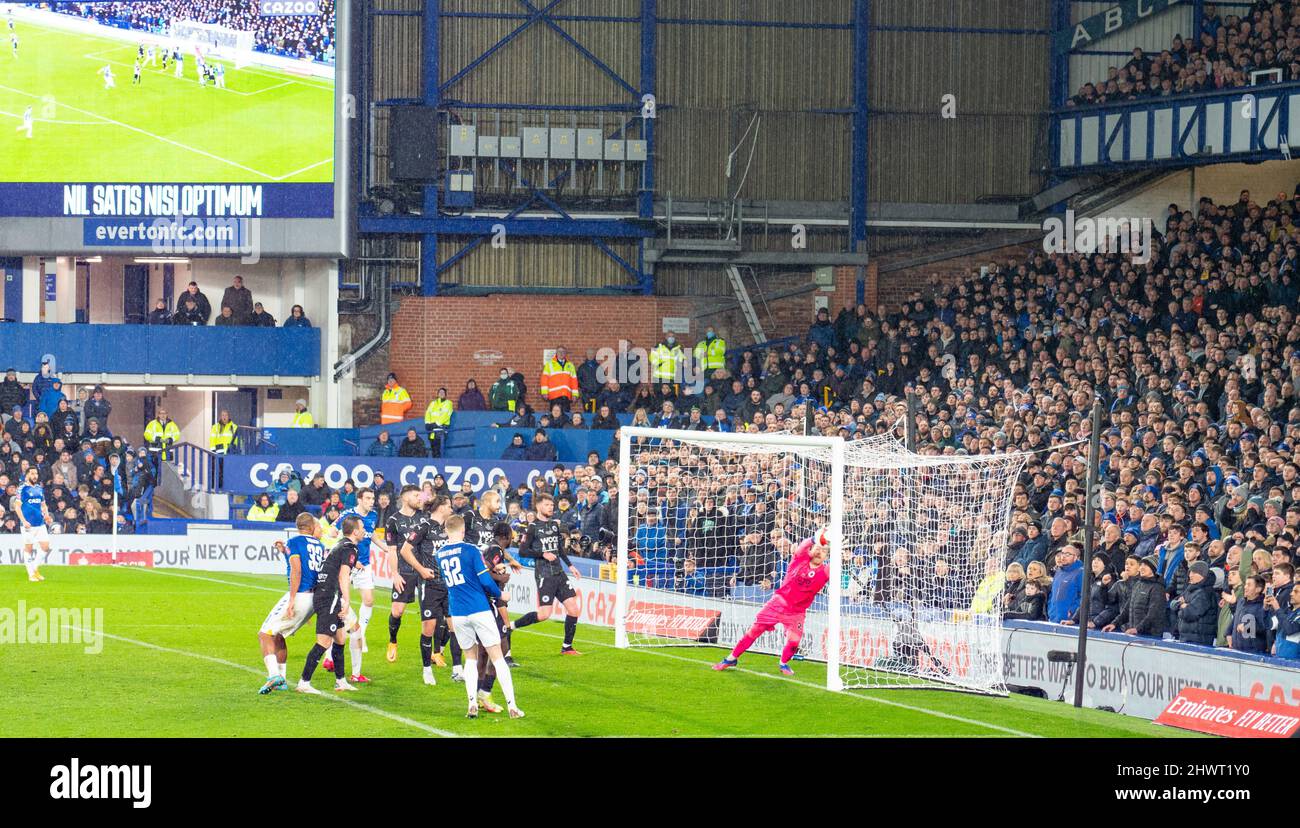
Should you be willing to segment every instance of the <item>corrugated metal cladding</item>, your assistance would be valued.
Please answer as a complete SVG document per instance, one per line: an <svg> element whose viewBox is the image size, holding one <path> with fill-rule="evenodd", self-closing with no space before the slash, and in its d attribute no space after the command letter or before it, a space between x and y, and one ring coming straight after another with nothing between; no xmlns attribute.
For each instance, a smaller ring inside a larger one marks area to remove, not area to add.
<svg viewBox="0 0 1300 828"><path fill-rule="evenodd" d="M530 26L480 66L445 91L444 97L468 101L580 106L633 102L634 96L591 63L544 21ZM517 15L528 10L515 0L446 0L442 4L441 74L444 82L524 23L518 19L457 18L449 14L464 12ZM640 51L639 25L622 23L559 21L554 24L574 38L635 88L639 81ZM567 0L552 12L558 15L638 16L640 3L634 0Z"/></svg>
<svg viewBox="0 0 1300 828"><path fill-rule="evenodd" d="M1173 8L1085 47L1087 51L1116 51L1129 52L1137 46L1148 52L1159 52L1169 47L1175 34L1188 38L1192 32L1193 10L1190 1L1186 6ZM1070 91L1072 95L1085 83L1105 80L1109 66L1121 66L1128 58L1115 55L1088 54L1086 52L1070 56ZM1076 22L1113 6L1114 2L1089 2L1072 5L1072 18ZM1223 13L1240 14L1243 9L1225 8Z"/></svg>
<svg viewBox="0 0 1300 828"><path fill-rule="evenodd" d="M938 122L931 115L895 115L874 117L870 137L871 165L868 190L874 202L969 203L986 196L1026 196L1035 193L1040 179L1029 166L1029 159L1043 158L1042 119L1025 116L982 116L968 114L957 119Z"/></svg>
<svg viewBox="0 0 1300 828"><path fill-rule="evenodd" d="M1041 182L1035 170L1044 161L1037 155L1048 96L1049 65L1046 38L1028 36L877 31L871 35L871 95L869 195L872 202L968 202L991 195L1027 196L1039 191ZM940 118L945 94L955 96L956 118ZM1038 26L1037 20L1012 19L1003 26Z"/></svg>
<svg viewBox="0 0 1300 828"><path fill-rule="evenodd" d="M503 248L494 248L485 242L463 258L440 278L445 282L468 286L587 288L628 285L632 283L630 275L603 252L592 244L563 241L512 240ZM470 242L441 236L438 247L438 261L445 262ZM636 245L611 241L608 246L627 262L635 263L637 256Z"/></svg>
<svg viewBox="0 0 1300 828"><path fill-rule="evenodd" d="M850 123L848 115L814 114L801 110L846 110L852 104L852 33L840 30L668 25L659 27L660 69L658 89L661 111L658 136L657 181L660 191L679 197L734 197L749 164L740 197L757 199L844 200L849 196ZM761 13L742 14L743 8L759 4L721 3L719 10L709 6L708 15L736 19L777 19ZM744 134L758 112L756 149L754 132ZM726 176L727 158L734 152L731 178ZM786 16L803 19L811 16L805 12ZM661 5L660 16L671 16Z"/></svg>
<svg viewBox="0 0 1300 828"><path fill-rule="evenodd" d="M1045 29L1049 27L1049 3L1045 0L871 0L870 7L871 23L875 25L902 26L934 26L972 28L1026 28Z"/></svg>

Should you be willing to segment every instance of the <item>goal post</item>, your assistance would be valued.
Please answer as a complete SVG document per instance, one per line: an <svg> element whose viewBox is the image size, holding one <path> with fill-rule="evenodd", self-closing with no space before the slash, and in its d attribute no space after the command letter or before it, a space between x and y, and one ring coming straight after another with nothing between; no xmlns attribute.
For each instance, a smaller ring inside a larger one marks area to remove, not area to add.
<svg viewBox="0 0 1300 828"><path fill-rule="evenodd" d="M185 20L177 20L170 23L169 34L170 38L189 52L196 47L201 48L204 54L231 61L236 69L249 66L253 59L255 40L254 32L249 30L238 30L216 24Z"/></svg>
<svg viewBox="0 0 1300 828"><path fill-rule="evenodd" d="M806 662L824 664L826 688L944 687L1003 694L1001 596L1011 495L1026 455L934 456L911 454L892 433L847 443L839 437L777 433L740 434L623 427L619 438L617 573L614 614L617 646L731 646L745 633L785 575L788 562L803 540L829 528L828 586L809 608L798 652ZM779 654L787 641L780 627L757 638L750 652Z"/></svg>

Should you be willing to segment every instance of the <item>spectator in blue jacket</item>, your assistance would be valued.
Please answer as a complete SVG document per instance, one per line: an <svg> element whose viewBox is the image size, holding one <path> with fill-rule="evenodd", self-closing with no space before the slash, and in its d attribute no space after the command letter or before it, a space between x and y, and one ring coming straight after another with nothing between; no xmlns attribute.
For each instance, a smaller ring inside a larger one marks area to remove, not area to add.
<svg viewBox="0 0 1300 828"><path fill-rule="evenodd" d="M387 430L381 430L378 435L376 441L369 446L366 452L367 456L390 457L395 456L396 452L395 444L393 443Z"/></svg>
<svg viewBox="0 0 1300 828"><path fill-rule="evenodd" d="M1268 624L1267 611L1264 605L1265 579L1258 575L1251 575L1244 581L1244 597L1236 603L1231 625L1230 645L1232 649L1242 652L1264 654L1267 650L1267 638Z"/></svg>
<svg viewBox="0 0 1300 828"><path fill-rule="evenodd" d="M1056 568L1050 597L1048 603L1048 620L1054 623L1062 623L1070 620L1079 608L1083 581L1083 567L1076 548L1070 543L1058 550L1056 557Z"/></svg>
<svg viewBox="0 0 1300 828"><path fill-rule="evenodd" d="M526 459L526 454L527 446L524 444L522 434L515 433L512 438L511 442L502 453L501 459L522 461Z"/></svg>
<svg viewBox="0 0 1300 828"><path fill-rule="evenodd" d="M1027 568L1029 563L1035 561L1044 562L1048 545L1047 538L1043 535L1041 527L1037 522L1030 522L1025 527L1027 537L1014 562L1020 563L1023 567Z"/></svg>
<svg viewBox="0 0 1300 828"><path fill-rule="evenodd" d="M634 547L650 566L664 563L667 558L668 552L666 529L660 520L657 511L652 508L646 512L644 522L636 529L634 537Z"/></svg>
<svg viewBox="0 0 1300 828"><path fill-rule="evenodd" d="M823 351L834 346L836 338L836 330L830 319L827 308L820 308L817 313L815 322L810 327L808 333L808 339L820 346Z"/></svg>
<svg viewBox="0 0 1300 828"><path fill-rule="evenodd" d="M296 304L292 306L290 315L285 320L282 326L286 328L296 327L309 328L313 326L305 315L304 308L300 305Z"/></svg>
<svg viewBox="0 0 1300 828"><path fill-rule="evenodd" d="M696 561L691 557L683 561L682 569L676 581L676 590L690 595L701 596L707 596L709 591L705 577L698 572Z"/></svg>
<svg viewBox="0 0 1300 828"><path fill-rule="evenodd" d="M58 411L60 402L67 399L62 390L62 384L60 380L55 378L43 392L38 403L38 410L43 413L48 417L51 417Z"/></svg>
<svg viewBox="0 0 1300 828"><path fill-rule="evenodd" d="M539 428L535 432L533 441L525 450L525 459L534 462L555 462L558 458L558 453L554 445L549 439L545 431Z"/></svg>
<svg viewBox="0 0 1300 828"><path fill-rule="evenodd" d="M1282 614L1275 613L1274 618L1276 625L1276 654L1279 658L1300 659L1300 582L1292 587L1290 595L1290 607L1289 612Z"/></svg>

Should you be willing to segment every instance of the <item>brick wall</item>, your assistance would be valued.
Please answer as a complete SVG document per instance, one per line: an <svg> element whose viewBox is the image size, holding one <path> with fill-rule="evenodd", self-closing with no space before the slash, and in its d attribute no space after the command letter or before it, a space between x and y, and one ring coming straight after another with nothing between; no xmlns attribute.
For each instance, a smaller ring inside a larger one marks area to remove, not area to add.
<svg viewBox="0 0 1300 828"><path fill-rule="evenodd" d="M907 297L912 291L927 285L933 274L938 274L945 285L950 287L978 272L981 266L995 263L1004 264L1010 259L1018 262L1029 258L1036 246L1032 244L1022 244L1003 247L976 254L956 257L938 262L891 271L878 276L878 301L884 303L888 312L893 312Z"/></svg>
<svg viewBox="0 0 1300 828"><path fill-rule="evenodd" d="M694 318L718 306L718 299L691 297L497 294L472 297L403 297L395 314L386 363L379 354L362 367L367 379L379 379L391 369L413 397L413 414L420 413L440 386L447 386L450 398L458 397L470 377L476 379L484 395L503 366L524 373L532 405L541 404L538 388L544 350L564 345L575 364L583 361L587 348L618 347L621 339L633 347L651 348L662 338L662 317L691 317L691 332L676 335L685 348L694 344L709 323L734 347L752 341L738 310ZM813 317L813 298L820 292L808 292L772 303L777 325L767 332L771 339L805 332ZM836 270L835 289L829 295L832 314L855 298L856 268L841 268ZM377 421L377 403L361 399L372 389L357 386L357 424L369 424ZM812 276L801 277L806 285Z"/></svg>

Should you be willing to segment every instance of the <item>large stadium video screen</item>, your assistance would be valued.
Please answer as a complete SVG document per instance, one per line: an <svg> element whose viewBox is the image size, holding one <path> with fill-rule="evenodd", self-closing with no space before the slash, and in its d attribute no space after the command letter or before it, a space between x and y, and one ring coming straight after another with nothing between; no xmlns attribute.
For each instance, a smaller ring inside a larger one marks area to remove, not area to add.
<svg viewBox="0 0 1300 828"><path fill-rule="evenodd" d="M331 254L341 252L342 178L337 161L347 156L342 139L340 70L344 62L336 0L128 0L124 2L76 2L0 4L0 249L42 253L42 235L57 252L105 248L164 248L188 227L207 232L225 222L246 238L250 221L261 225L265 253ZM64 219L43 233L29 221L27 238L15 238L13 219Z"/></svg>

